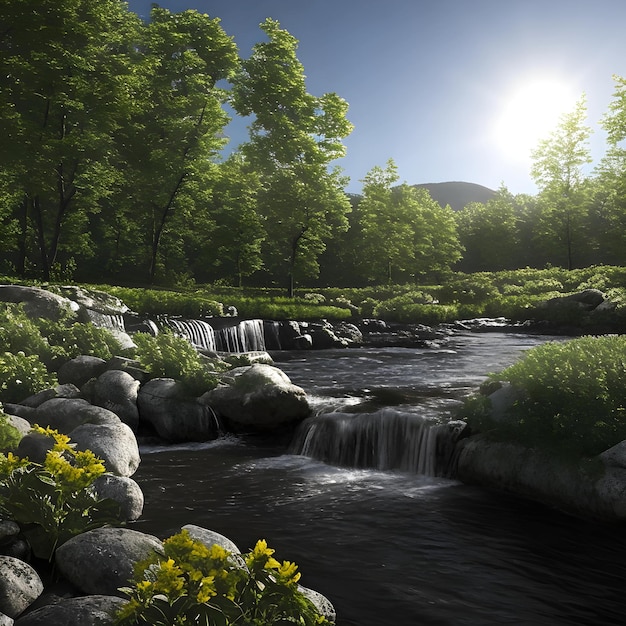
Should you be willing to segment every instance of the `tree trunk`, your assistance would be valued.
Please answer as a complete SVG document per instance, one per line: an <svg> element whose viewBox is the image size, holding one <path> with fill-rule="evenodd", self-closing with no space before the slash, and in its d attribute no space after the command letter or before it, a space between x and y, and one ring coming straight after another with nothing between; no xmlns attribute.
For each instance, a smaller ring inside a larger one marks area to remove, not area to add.
<svg viewBox="0 0 626 626"><path fill-rule="evenodd" d="M31 199L31 204L36 230L37 240L42 268L42 278L45 282L50 280L50 268L48 258L47 246L45 239L45 233L39 198L38 195Z"/></svg>
<svg viewBox="0 0 626 626"><path fill-rule="evenodd" d="M26 273L27 242L28 222L28 197L24 196L18 210L19 233L17 239L18 256L16 263L16 271L19 277L24 278Z"/></svg>

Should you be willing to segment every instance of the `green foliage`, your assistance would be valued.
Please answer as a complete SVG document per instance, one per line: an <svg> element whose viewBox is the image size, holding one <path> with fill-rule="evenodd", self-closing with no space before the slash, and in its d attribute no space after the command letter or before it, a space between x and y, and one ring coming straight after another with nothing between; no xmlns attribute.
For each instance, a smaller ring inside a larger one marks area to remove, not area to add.
<svg viewBox="0 0 626 626"><path fill-rule="evenodd" d="M588 336L565 342L550 342L529 350L518 362L491 378L495 380L509 381L519 391L522 398L515 408L516 425L515 430L517 438L531 445L552 447L583 455L595 455L626 438L626 336Z"/></svg>
<svg viewBox="0 0 626 626"><path fill-rule="evenodd" d="M21 351L14 354L7 352L0 354L0 402L17 403L38 392L57 385L56 375L48 372L46 367L36 355L26 355Z"/></svg>
<svg viewBox="0 0 626 626"><path fill-rule="evenodd" d="M151 289L128 288L111 286L100 286L99 288L119 298L130 308L140 314L181 316L188 318L198 318L224 315L223 305L201 293L193 293Z"/></svg>
<svg viewBox="0 0 626 626"><path fill-rule="evenodd" d="M11 424L8 417L0 407L0 451L7 451L16 449L22 437L20 431Z"/></svg>
<svg viewBox="0 0 626 626"><path fill-rule="evenodd" d="M69 438L52 429L35 426L32 431L51 438L53 443L42 465L23 458L17 457L10 452L6 455L0 453L0 515L18 523L36 557L51 560L56 548L72 537L91 529L112 523L119 523L120 517L119 504L109 499L99 501L91 488L94 481L106 471L103 462L89 450L76 451Z"/></svg>
<svg viewBox="0 0 626 626"><path fill-rule="evenodd" d="M154 337L146 333L136 333L134 339L137 349L136 357L140 363L152 376L172 378L181 382L191 395L198 396L216 387L218 380L215 369L210 369L209 361L203 360L187 339L180 337L169 331L165 331Z"/></svg>
<svg viewBox="0 0 626 626"><path fill-rule="evenodd" d="M13 304L1 304L0 309L0 352L10 352L14 354L21 352L29 356L36 355L44 362L49 363L54 355L54 351L47 339L42 335L40 327L37 322L26 315L22 306Z"/></svg>
<svg viewBox="0 0 626 626"><path fill-rule="evenodd" d="M316 608L298 589L299 573L295 564L288 561L278 562L264 540L259 540L253 550L244 555L233 554L216 544L210 547L192 539L187 531L183 531L164 540L164 554L156 554L137 564L133 586L122 590L131 597L129 602L121 609L115 622L117 626L172 626L182 624L261 626L296 624L303 626L330 625L329 621L319 614Z"/></svg>

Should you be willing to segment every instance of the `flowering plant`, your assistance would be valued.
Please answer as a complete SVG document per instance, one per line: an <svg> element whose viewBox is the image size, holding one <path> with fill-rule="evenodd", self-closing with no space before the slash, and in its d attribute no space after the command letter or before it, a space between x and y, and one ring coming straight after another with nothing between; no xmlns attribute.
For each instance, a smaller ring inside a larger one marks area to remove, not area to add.
<svg viewBox="0 0 626 626"><path fill-rule="evenodd" d="M103 461L95 456L90 450L77 451L68 437L52 429L34 426L32 431L52 438L54 442L53 446L47 453L43 464L35 463L26 458L21 458L10 452L6 455L0 453L0 515L17 522L36 556L50 560L56 548L73 536L87 530L120 520L119 504L109 499L99 500L91 487L94 481L106 471Z"/></svg>
<svg viewBox="0 0 626 626"><path fill-rule="evenodd" d="M331 624L303 594L298 587L300 575L295 564L288 561L279 562L272 556L274 552L264 540L259 540L253 550L245 555L234 554L218 545L208 546L194 539L184 530L164 541L163 554L155 554L136 565L134 587L120 589L131 598L119 613L116 622L117 626L176 626L185 624L256 626L298 624L302 626L327 626Z"/></svg>

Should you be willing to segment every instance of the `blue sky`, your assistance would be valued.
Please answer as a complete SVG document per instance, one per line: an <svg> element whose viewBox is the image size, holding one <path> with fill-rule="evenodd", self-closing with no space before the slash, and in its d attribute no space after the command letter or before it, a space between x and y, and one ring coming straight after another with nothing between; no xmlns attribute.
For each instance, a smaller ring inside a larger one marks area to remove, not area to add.
<svg viewBox="0 0 626 626"><path fill-rule="evenodd" d="M335 91L350 104L348 117L356 128L346 140L348 155L337 162L351 179L347 191L360 192L362 178L375 165L383 166L390 157L396 162L401 182L414 183L466 181L497 189L503 182L512 193L536 193L530 174L529 145L536 145L534 129L541 128L544 137L558 120L557 110L565 113L582 94L586 94L589 114L588 122L594 131L590 145L595 163L604 155L604 137L598 123L611 101L614 86L612 75L626 76L626 0L164 0L158 4L175 12L191 8L221 19L224 30L235 39L243 58L264 36L257 25L270 16L299 40L298 56L305 69L308 91L314 95ZM245 122L239 120L227 129L233 147L246 139ZM130 0L129 8L147 19L152 2L148 0ZM512 121L503 119L504 112L513 108L514 99L518 105ZM542 81L539 94L524 96L537 81Z"/></svg>

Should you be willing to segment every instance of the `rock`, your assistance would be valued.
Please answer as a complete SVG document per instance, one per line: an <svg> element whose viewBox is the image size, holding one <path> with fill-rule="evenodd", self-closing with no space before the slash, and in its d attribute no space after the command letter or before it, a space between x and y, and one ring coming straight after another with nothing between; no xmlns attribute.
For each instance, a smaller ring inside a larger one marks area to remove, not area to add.
<svg viewBox="0 0 626 626"><path fill-rule="evenodd" d="M233 554L242 554L235 543L223 535L214 531L192 524L188 524L182 527L182 530L186 530L193 539L202 543L206 546L209 547L216 544L227 550Z"/></svg>
<svg viewBox="0 0 626 626"><path fill-rule="evenodd" d="M12 539L18 535L20 531L19 525L15 522L11 520L0 520L0 544L3 544Z"/></svg>
<svg viewBox="0 0 626 626"><path fill-rule="evenodd" d="M141 368L140 363L134 359L118 356L114 356L106 363L107 370L120 370L129 374L141 383L147 382L150 378L148 372Z"/></svg>
<svg viewBox="0 0 626 626"><path fill-rule="evenodd" d="M122 422L126 424L136 433L139 423L139 414L137 404L137 396L140 383L128 373L120 370L109 370L101 374L94 383L91 400L94 405L110 410L118 416Z"/></svg>
<svg viewBox="0 0 626 626"><path fill-rule="evenodd" d="M14 303L22 303L25 311L29 317L51 319L49 320L58 321L67 317L68 315L75 318L79 307L75 303L68 299L40 288L12 285L0 285L0 301Z"/></svg>
<svg viewBox="0 0 626 626"><path fill-rule="evenodd" d="M43 584L35 569L23 561L11 556L0 555L0 612L11 618L17 617L40 596L43 591Z"/></svg>
<svg viewBox="0 0 626 626"><path fill-rule="evenodd" d="M626 469L626 441L622 441L603 452L599 456L600 460L608 467L616 467Z"/></svg>
<svg viewBox="0 0 626 626"><path fill-rule="evenodd" d="M58 385L51 389L47 389L27 398L19 403L22 405L28 407L36 408L48 400L55 398L78 398L80 395L80 390L75 385L68 383L69 384Z"/></svg>
<svg viewBox="0 0 626 626"><path fill-rule="evenodd" d="M144 496L142 491L137 482L130 478L125 476L119 476L111 474L105 474L96 479L93 484L93 488L95 493L99 499L104 499L109 498L119 503L121 507L121 515L123 520L128 522L137 520L142 514L144 503Z"/></svg>
<svg viewBox="0 0 626 626"><path fill-rule="evenodd" d="M136 438L130 427L118 420L117 423L105 424L84 424L69 432L71 439L75 444L78 450L91 450L95 455L103 460L108 471L119 476L132 476L138 468L140 463L140 456Z"/></svg>
<svg viewBox="0 0 626 626"><path fill-rule="evenodd" d="M87 355L80 355L62 364L58 371L58 379L60 384L71 383L80 389L90 378L96 378L106 370L106 361L98 357Z"/></svg>
<svg viewBox="0 0 626 626"><path fill-rule="evenodd" d="M48 451L52 449L54 442L52 438L37 432L30 432L22 438L18 446L16 453L21 458L27 458L31 461L36 463L43 464L47 455Z"/></svg>
<svg viewBox="0 0 626 626"><path fill-rule="evenodd" d="M37 424L44 427L48 426L68 435L75 429L84 424L114 424L120 421L117 415L104 408L94 406L84 399L76 399L54 398L43 403L36 409L33 418Z"/></svg>
<svg viewBox="0 0 626 626"><path fill-rule="evenodd" d="M306 395L303 389L293 384L285 373L271 365L255 364L250 366L232 369L224 379L228 384L221 385L203 395L201 400L215 409L217 413L239 428L251 427L262 430L271 429L285 424L296 423L308 416L310 411Z"/></svg>
<svg viewBox="0 0 626 626"><path fill-rule="evenodd" d="M125 603L122 598L105 595L89 595L91 596L61 599L56 603L38 608L16 621L16 626L53 626L57 625L70 626L113 626L115 616Z"/></svg>
<svg viewBox="0 0 626 626"><path fill-rule="evenodd" d="M195 441L205 441L215 439L219 433L219 425L212 409L196 399L186 396L181 384L169 378L156 378L141 386L138 396L138 404L140 419L152 425L159 437L170 442Z"/></svg>
<svg viewBox="0 0 626 626"><path fill-rule="evenodd" d="M15 623L13 619L3 613L0 613L0 626L13 626Z"/></svg>
<svg viewBox="0 0 626 626"><path fill-rule="evenodd" d="M298 589L306 598L310 600L317 609L318 613L324 616L327 620L333 624L336 624L336 611L330 600L320 593L309 588L298 585Z"/></svg>
<svg viewBox="0 0 626 626"><path fill-rule="evenodd" d="M29 421L21 417L14 415L9 415L8 420L9 424L18 430L22 437L28 434L31 429L31 425Z"/></svg>
<svg viewBox="0 0 626 626"><path fill-rule="evenodd" d="M160 540L156 537L126 528L98 528L73 537L58 548L55 554L55 562L61 574L71 583L86 594L120 596L124 595L118 589L128 585L133 576L133 568L135 563L148 557L153 551L162 552L163 548Z"/></svg>
<svg viewBox="0 0 626 626"><path fill-rule="evenodd" d="M309 327L309 334L312 340L312 347L318 349L343 348L347 347L348 343L347 341L338 337L330 323L312 323Z"/></svg>
<svg viewBox="0 0 626 626"><path fill-rule="evenodd" d="M495 421L502 422L508 422L515 419L510 412L516 402L522 398L521 392L509 383L503 383L501 387L488 396L491 407L491 416Z"/></svg>

